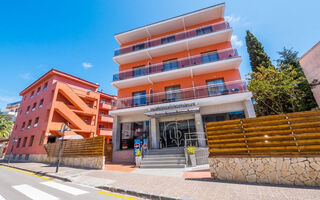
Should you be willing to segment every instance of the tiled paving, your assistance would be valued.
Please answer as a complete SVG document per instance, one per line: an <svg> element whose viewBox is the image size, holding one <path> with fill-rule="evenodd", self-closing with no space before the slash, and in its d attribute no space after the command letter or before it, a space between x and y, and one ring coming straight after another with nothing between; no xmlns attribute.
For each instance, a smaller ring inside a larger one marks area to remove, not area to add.
<svg viewBox="0 0 320 200"><path fill-rule="evenodd" d="M169 171L156 169L147 171L145 170L133 168L129 166L120 166L121 170L111 170L118 167L117 165L109 165L110 170L89 170L66 167L61 167L59 175L70 178L72 180L93 186L101 185L120 188L133 191L172 197L178 197L184 199L211 200L245 200L316 200L320 200L320 188L291 187L267 185L247 184L242 184L214 181L208 178L209 174L208 170L202 169L203 170L192 171L185 169L186 171L173 170ZM44 164L36 163L14 163L13 165L23 168L30 168L45 172L46 171L53 173L55 167Z"/></svg>
<svg viewBox="0 0 320 200"><path fill-rule="evenodd" d="M124 172L131 172L139 168L135 168L133 165L129 164L115 164L109 163L105 165L105 170L117 171Z"/></svg>

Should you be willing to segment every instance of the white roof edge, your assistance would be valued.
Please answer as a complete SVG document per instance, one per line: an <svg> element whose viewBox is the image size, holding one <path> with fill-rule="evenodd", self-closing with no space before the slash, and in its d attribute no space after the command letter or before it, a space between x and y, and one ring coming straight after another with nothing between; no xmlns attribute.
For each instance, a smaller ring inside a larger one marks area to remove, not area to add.
<svg viewBox="0 0 320 200"><path fill-rule="evenodd" d="M128 34L135 31L139 31L150 27L164 23L175 20L178 20L186 17L189 16L201 13L211 9L216 9L222 7L223 7L222 16L224 16L224 13L225 3L220 3L222 4L219 4L208 7L194 11L181 15L164 20L160 21L147 25L139 27L134 29L119 33L114 35L115 39L117 40L120 45L122 44L120 40L119 40L117 36L119 36L123 35Z"/></svg>

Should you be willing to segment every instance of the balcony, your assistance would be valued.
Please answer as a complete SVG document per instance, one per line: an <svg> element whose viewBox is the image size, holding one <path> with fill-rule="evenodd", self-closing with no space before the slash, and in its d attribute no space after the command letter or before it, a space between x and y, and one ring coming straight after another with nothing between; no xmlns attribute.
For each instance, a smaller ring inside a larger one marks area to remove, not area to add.
<svg viewBox="0 0 320 200"><path fill-rule="evenodd" d="M195 87L177 90L169 92L163 92L150 94L137 97L121 98L118 99L116 105L117 105L117 109L121 109L138 107L168 103L183 101L197 99L212 97L226 95L248 92L247 85L245 81L240 80L238 81L226 82L222 84L210 84L202 86Z"/></svg>
<svg viewBox="0 0 320 200"><path fill-rule="evenodd" d="M113 123L113 117L109 115L100 115L98 119L98 122Z"/></svg>
<svg viewBox="0 0 320 200"><path fill-rule="evenodd" d="M103 136L112 136L112 129L110 128L99 128L97 132L98 135Z"/></svg>
<svg viewBox="0 0 320 200"><path fill-rule="evenodd" d="M112 110L113 106L111 104L107 103L100 103L99 108L101 109L108 110Z"/></svg>
<svg viewBox="0 0 320 200"><path fill-rule="evenodd" d="M180 78L184 77L204 74L217 71L228 70L238 68L241 62L241 58L239 57L236 49L230 49L226 49L217 51L209 54L205 54L174 60L170 63L164 63L164 62L151 65L145 67L141 67L124 71L113 75L113 79L112 86L119 88L132 87L134 86L148 84L167 80Z"/></svg>
<svg viewBox="0 0 320 200"><path fill-rule="evenodd" d="M221 22L194 29L185 31L159 38L147 41L134 45L126 46L122 48L118 49L114 52L114 61L120 64L124 64L140 60L151 59L151 58L167 54L196 48L213 44L220 43L226 41L230 41L231 38L232 30L227 22Z"/></svg>

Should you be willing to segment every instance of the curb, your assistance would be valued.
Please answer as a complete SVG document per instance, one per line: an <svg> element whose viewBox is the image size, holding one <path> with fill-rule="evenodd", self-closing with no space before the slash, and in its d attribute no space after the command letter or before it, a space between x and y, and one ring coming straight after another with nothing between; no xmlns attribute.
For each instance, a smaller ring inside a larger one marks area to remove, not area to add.
<svg viewBox="0 0 320 200"><path fill-rule="evenodd" d="M145 193L133 191L132 190L128 190L114 187L106 186L98 186L96 188L112 192L128 195L137 197L142 198L154 200L184 200L180 198L178 198L170 197L158 195Z"/></svg>
<svg viewBox="0 0 320 200"><path fill-rule="evenodd" d="M151 194L129 190L114 187L106 186L99 186L95 188L97 188L111 192L113 192L128 195L146 199L157 200L184 200L180 198L178 198L170 197L152 194ZM37 175L45 176L48 177L61 180L62 181L68 182L72 182L70 179L54 175L49 174L44 172L27 169L14 166L8 164L0 163L0 165L9 167L25 171L33 173Z"/></svg>
<svg viewBox="0 0 320 200"><path fill-rule="evenodd" d="M48 177L61 180L62 181L69 182L73 182L70 179L59 176L49 174L44 172L32 170L18 167L7 164L1 163L0 164L1 165L17 169L33 173L37 175L45 176Z"/></svg>

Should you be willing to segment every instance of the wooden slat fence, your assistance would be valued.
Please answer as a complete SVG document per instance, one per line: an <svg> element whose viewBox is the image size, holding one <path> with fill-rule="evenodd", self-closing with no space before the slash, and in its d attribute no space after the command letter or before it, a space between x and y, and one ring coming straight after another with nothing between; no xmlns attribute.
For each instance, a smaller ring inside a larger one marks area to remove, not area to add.
<svg viewBox="0 0 320 200"><path fill-rule="evenodd" d="M104 154L105 137L101 136L100 137L96 137L92 138L77 140L64 141L63 145L62 156L66 157L89 156L103 156ZM49 143L45 145L45 148L49 157L58 157L59 148L60 146L60 142L55 142L57 143Z"/></svg>
<svg viewBox="0 0 320 200"><path fill-rule="evenodd" d="M249 118L218 122L206 123L206 130L210 155L211 156L240 155L320 155L320 110L314 111L276 115L254 118Z"/></svg>

